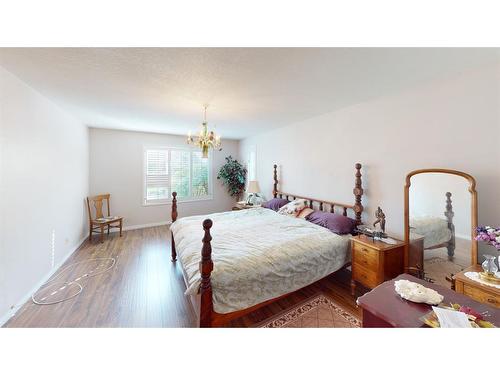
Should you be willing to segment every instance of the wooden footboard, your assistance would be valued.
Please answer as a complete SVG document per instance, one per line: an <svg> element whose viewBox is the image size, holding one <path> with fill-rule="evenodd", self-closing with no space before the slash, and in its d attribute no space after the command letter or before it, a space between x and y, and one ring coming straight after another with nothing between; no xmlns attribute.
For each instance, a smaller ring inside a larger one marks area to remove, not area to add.
<svg viewBox="0 0 500 375"><path fill-rule="evenodd" d="M203 221L204 236L202 240L203 243L201 255L200 269L201 277L200 293L201 299L199 323L199 327L212 327L213 302L212 295L212 288L210 278L211 273L213 269L213 264L211 256L212 250L210 242L212 238L210 234L210 229L212 226L212 222L209 218Z"/></svg>

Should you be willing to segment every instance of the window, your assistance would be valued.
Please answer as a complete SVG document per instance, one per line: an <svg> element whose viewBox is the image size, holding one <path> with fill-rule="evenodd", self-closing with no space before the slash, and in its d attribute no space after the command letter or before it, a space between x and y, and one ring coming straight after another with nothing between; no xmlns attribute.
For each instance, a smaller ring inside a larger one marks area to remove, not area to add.
<svg viewBox="0 0 500 375"><path fill-rule="evenodd" d="M161 204L171 202L171 193L176 191L178 200L208 199L211 198L210 164L211 153L207 159L203 159L201 151L172 148L147 148L144 154L144 204Z"/></svg>
<svg viewBox="0 0 500 375"><path fill-rule="evenodd" d="M247 172L248 176L247 177L247 181L257 180L256 179L256 147L257 146L253 145L249 147L247 165Z"/></svg>

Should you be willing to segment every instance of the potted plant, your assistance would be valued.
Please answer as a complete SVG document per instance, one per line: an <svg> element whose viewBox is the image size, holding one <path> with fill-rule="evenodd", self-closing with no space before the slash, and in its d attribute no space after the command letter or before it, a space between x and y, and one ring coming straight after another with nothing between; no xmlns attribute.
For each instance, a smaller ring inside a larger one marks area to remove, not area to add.
<svg viewBox="0 0 500 375"><path fill-rule="evenodd" d="M245 189L245 186L247 171L245 167L235 159L231 156L226 157L226 163L221 167L217 176L217 179L222 180L223 185L227 186L228 192L232 197L236 197L237 199L241 196Z"/></svg>

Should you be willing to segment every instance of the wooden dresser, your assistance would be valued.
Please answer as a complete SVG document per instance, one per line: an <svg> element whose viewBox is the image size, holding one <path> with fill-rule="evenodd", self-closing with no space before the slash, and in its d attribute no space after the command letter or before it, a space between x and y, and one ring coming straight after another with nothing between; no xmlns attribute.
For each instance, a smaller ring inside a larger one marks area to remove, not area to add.
<svg viewBox="0 0 500 375"><path fill-rule="evenodd" d="M392 279L403 273L404 267L404 251L405 247L404 242L398 240L396 244L386 244L385 242L375 241L371 238L364 235L359 235L351 238L352 269L351 288L352 295L355 295L355 290L357 282L369 288L374 288L385 281Z"/></svg>
<svg viewBox="0 0 500 375"><path fill-rule="evenodd" d="M500 309L500 289L480 283L470 279L464 275L467 272L481 272L482 270L481 265L474 265L457 274L454 276L455 282L455 291L470 297L471 298L482 303L490 305Z"/></svg>

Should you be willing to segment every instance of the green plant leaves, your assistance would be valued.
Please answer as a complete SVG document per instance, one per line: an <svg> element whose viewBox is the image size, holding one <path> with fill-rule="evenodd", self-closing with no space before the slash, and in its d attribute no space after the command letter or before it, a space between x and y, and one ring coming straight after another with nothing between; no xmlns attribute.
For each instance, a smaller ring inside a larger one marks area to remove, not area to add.
<svg viewBox="0 0 500 375"><path fill-rule="evenodd" d="M235 159L233 159L231 155L225 158L226 162L221 168L217 176L217 179L222 180L222 184L228 187L228 192L232 197L241 195L244 191L247 171L246 168Z"/></svg>

